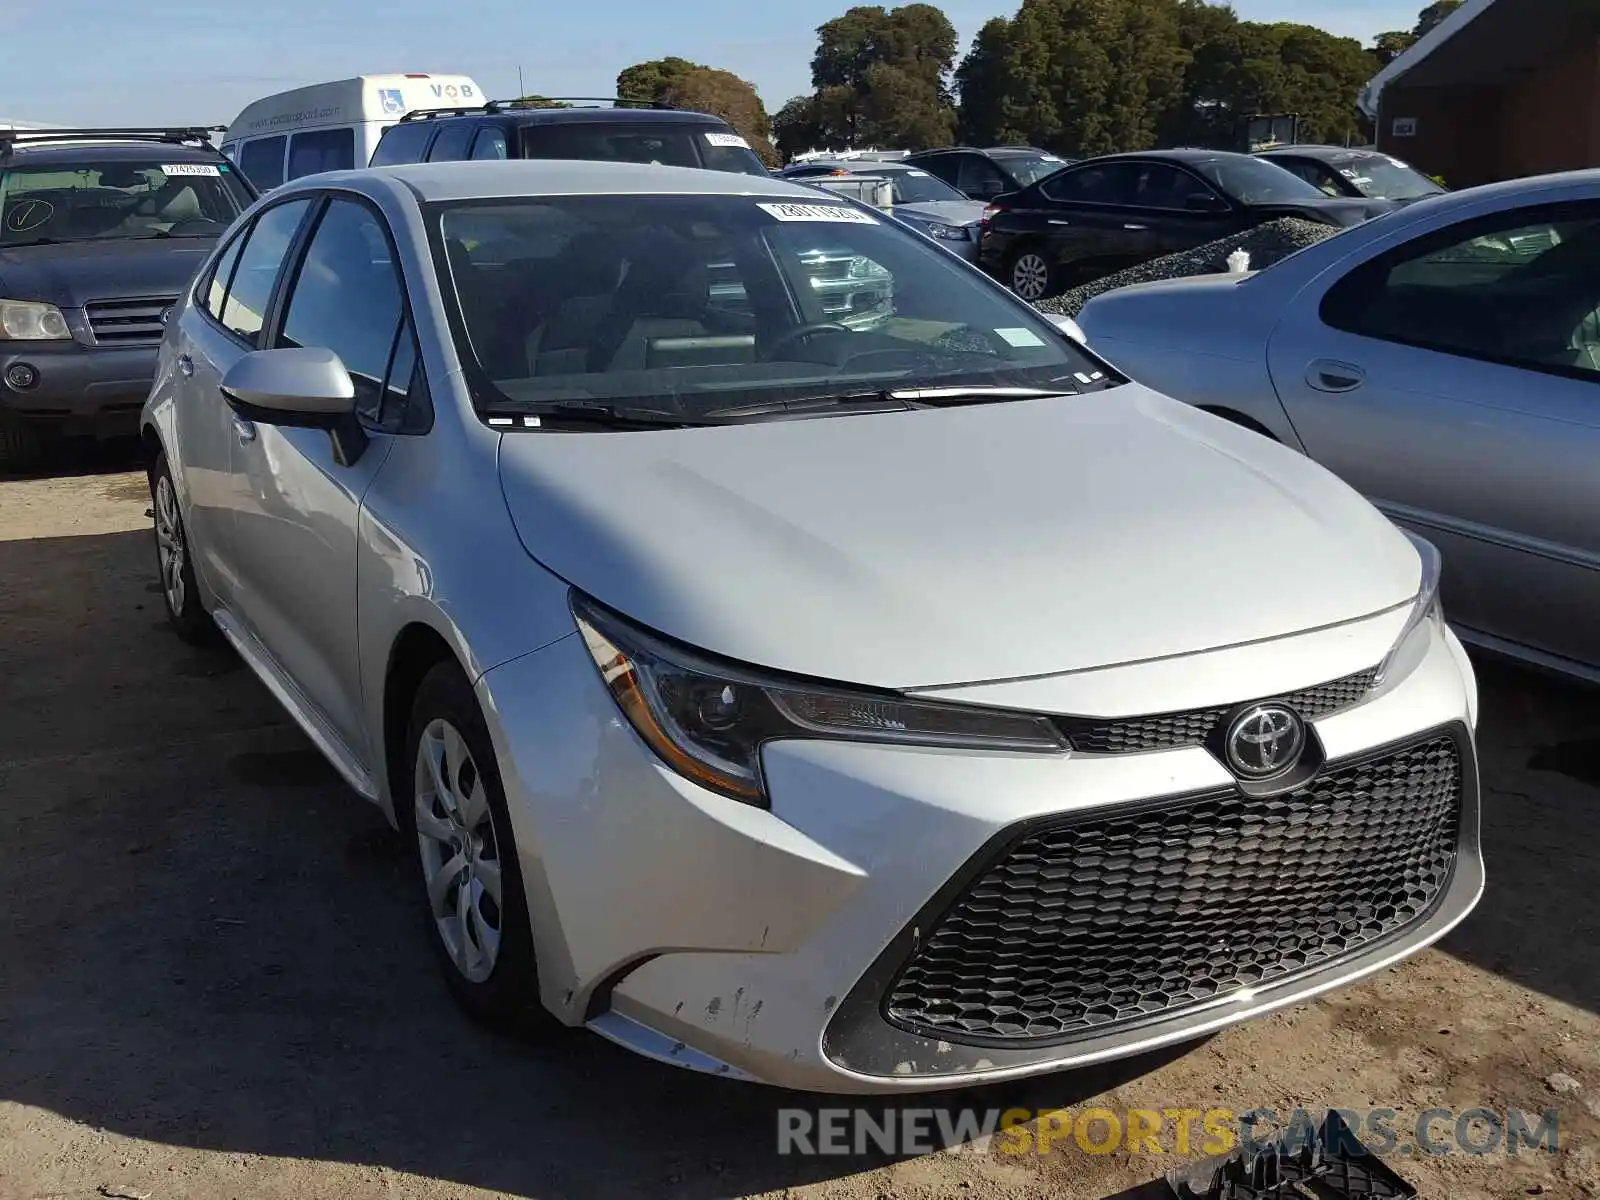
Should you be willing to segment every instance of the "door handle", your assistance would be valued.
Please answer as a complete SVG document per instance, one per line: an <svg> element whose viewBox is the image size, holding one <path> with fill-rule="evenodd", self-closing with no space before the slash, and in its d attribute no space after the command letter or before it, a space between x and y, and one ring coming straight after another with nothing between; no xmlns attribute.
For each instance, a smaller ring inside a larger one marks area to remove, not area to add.
<svg viewBox="0 0 1600 1200"><path fill-rule="evenodd" d="M255 424L236 415L232 419L233 427L240 445L246 445L256 440L257 434Z"/></svg>
<svg viewBox="0 0 1600 1200"><path fill-rule="evenodd" d="M1048 223L1052 225L1063 226L1071 225L1069 221L1062 219L1050 218L1052 219L1048 219Z"/></svg>
<svg viewBox="0 0 1600 1200"><path fill-rule="evenodd" d="M188 377L192 377L194 373L194 364L192 358L187 354L181 354L177 360L178 369L183 376Z"/></svg>
<svg viewBox="0 0 1600 1200"><path fill-rule="evenodd" d="M1309 364L1306 373L1306 381L1313 389L1330 393L1344 393L1353 391L1362 386L1365 380L1365 372L1361 367L1347 363L1324 359L1318 359Z"/></svg>
<svg viewBox="0 0 1600 1200"><path fill-rule="evenodd" d="M1146 225L1140 224L1126 223L1123 228L1129 231L1143 231L1147 229Z"/></svg>

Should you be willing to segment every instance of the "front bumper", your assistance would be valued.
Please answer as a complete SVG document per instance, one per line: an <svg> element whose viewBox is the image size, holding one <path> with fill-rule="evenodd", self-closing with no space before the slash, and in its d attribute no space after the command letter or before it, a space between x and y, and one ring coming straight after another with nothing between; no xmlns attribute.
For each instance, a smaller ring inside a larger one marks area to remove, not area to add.
<svg viewBox="0 0 1600 1200"><path fill-rule="evenodd" d="M64 342L0 342L0 410L24 419L45 423L61 433L109 436L136 432L141 408L150 391L156 370L158 347L95 348ZM21 364L31 368L38 378L30 387L17 388L8 381L11 367Z"/></svg>
<svg viewBox="0 0 1600 1200"><path fill-rule="evenodd" d="M763 758L773 808L765 812L704 791L669 772L652 757L616 710L576 636L489 672L480 684L501 763L538 945L543 1000L567 1023L589 1027L642 1053L676 1065L804 1090L865 1093L941 1089L1030 1075L1141 1053L1297 1002L1378 971L1438 939L1469 912L1483 889L1473 738L1477 698L1471 668L1453 634L1427 623L1414 635L1389 681L1363 703L1311 722L1331 769L1431 731L1450 730L1460 746L1461 788L1453 870L1425 913L1355 952L1212 1003L1043 1044L997 1046L921 1035L886 1020L882 1001L890 980L941 913L951 891L1018 831L1053 818L1226 789L1234 782L1211 752L1198 746L1147 753L1046 757L823 742L773 743ZM1227 699L1286 691L1277 682ZM1171 709L1158 700L1141 711Z"/></svg>

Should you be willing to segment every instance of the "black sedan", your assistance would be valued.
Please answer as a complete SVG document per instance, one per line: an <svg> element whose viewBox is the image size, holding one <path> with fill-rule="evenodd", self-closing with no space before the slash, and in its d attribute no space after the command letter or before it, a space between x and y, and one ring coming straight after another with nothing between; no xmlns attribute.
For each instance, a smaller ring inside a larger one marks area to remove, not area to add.
<svg viewBox="0 0 1600 1200"><path fill-rule="evenodd" d="M1333 198L1285 169L1253 155L1207 150L1169 150L1091 158L1020 190L997 197L986 210L980 247L981 265L1025 299L1036 302L1064 288L1101 277L1154 258L1187 250L1282 217L1297 217L1345 228L1396 208L1391 200Z"/></svg>
<svg viewBox="0 0 1600 1200"><path fill-rule="evenodd" d="M1312 145L1290 145L1259 151L1257 156L1290 170L1331 196L1387 199L1405 205L1447 190L1434 180L1403 161L1374 150Z"/></svg>
<svg viewBox="0 0 1600 1200"><path fill-rule="evenodd" d="M957 147L919 152L904 159L904 165L914 166L941 179L972 199L987 201L1001 194L1034 184L1078 160L1061 158L1046 151L1026 146L1002 146L985 149Z"/></svg>

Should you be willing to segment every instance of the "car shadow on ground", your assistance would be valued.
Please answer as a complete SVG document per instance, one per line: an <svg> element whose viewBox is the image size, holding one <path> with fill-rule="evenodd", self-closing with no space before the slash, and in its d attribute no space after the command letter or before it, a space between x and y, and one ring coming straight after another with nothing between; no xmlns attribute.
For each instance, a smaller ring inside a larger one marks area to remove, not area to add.
<svg viewBox="0 0 1600 1200"><path fill-rule="evenodd" d="M1538 674L1488 655L1474 655L1481 702L1478 736L1483 811L1482 836L1487 876L1484 896L1471 916L1440 944L1444 951L1509 980L1592 1013L1600 1013L1600 948L1600 851L1593 836L1600 807L1600 691Z"/></svg>
<svg viewBox="0 0 1600 1200"><path fill-rule="evenodd" d="M16 480L78 477L142 469L144 465L140 441L135 435L101 440L84 438L54 439L45 443L37 460L20 470L0 466L0 482Z"/></svg>
<svg viewBox="0 0 1600 1200"><path fill-rule="evenodd" d="M580 1032L541 1045L507 1039L474 1027L453 1007L437 975L412 887L410 855L376 810L354 798L235 657L185 647L167 630L153 579L148 533L0 541L0 818L0 893L12 901L0 934L0 1098L53 1111L87 1126L169 1145L380 1166L464 1185L528 1195L705 1197L764 1191L852 1174L887 1160L874 1154L826 1158L778 1157L778 1110L850 1104L729 1083L654 1065ZM1597 943L1585 897L1593 895L1593 792L1564 784L1537 795L1497 798L1490 811L1491 898L1449 944L1450 951L1592 1009L1592 977L1568 969ZM1121 1086L1185 1050L1031 1083L907 1100L895 1107L1061 1108ZM1546 685L1512 673L1496 679L1486 723L1513 715L1497 705L1545 704ZM1577 699L1557 690L1548 729L1569 741L1582 732ZM1491 786L1510 766L1487 763Z"/></svg>

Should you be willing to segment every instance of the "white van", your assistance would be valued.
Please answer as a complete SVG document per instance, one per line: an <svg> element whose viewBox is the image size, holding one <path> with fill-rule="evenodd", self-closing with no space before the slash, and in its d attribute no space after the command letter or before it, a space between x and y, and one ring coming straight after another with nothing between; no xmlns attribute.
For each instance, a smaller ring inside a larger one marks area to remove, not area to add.
<svg viewBox="0 0 1600 1200"><path fill-rule="evenodd" d="M468 76L409 73L367 75L309 86L266 97L247 106L230 125L220 149L262 192L304 175L366 166L382 133L409 110L481 107L488 100L475 81Z"/></svg>

